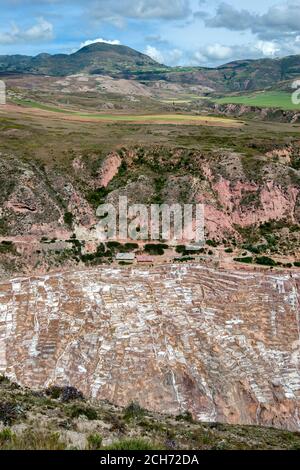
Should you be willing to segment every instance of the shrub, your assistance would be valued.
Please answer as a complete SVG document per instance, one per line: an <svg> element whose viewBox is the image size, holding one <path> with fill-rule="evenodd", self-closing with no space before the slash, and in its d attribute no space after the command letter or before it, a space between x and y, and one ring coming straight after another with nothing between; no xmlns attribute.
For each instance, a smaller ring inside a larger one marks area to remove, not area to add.
<svg viewBox="0 0 300 470"><path fill-rule="evenodd" d="M15 247L15 245L10 241L2 241L0 244L0 254L12 253L12 254L16 252Z"/></svg>
<svg viewBox="0 0 300 470"><path fill-rule="evenodd" d="M294 262L294 266L296 267L300 267L300 261L296 261L298 262Z"/></svg>
<svg viewBox="0 0 300 470"><path fill-rule="evenodd" d="M253 258L251 257L245 257L243 258L234 258L234 261L237 262L241 263L252 264L253 262Z"/></svg>
<svg viewBox="0 0 300 470"><path fill-rule="evenodd" d="M213 247L217 247L218 245L216 241L214 240L207 240L206 243L208 246Z"/></svg>
<svg viewBox="0 0 300 470"><path fill-rule="evenodd" d="M176 261L180 263L191 261L194 261L195 259L194 257L188 256L184 256L180 258L177 258Z"/></svg>
<svg viewBox="0 0 300 470"><path fill-rule="evenodd" d="M260 257L257 257L255 261L256 263L260 265L271 266L276 266L277 264L274 260L268 257L264 256Z"/></svg>
<svg viewBox="0 0 300 470"><path fill-rule="evenodd" d="M88 436L87 440L88 446L88 450L100 450L102 446L102 438L99 434L95 433Z"/></svg>
<svg viewBox="0 0 300 470"><path fill-rule="evenodd" d="M63 387L62 390L61 400L64 402L68 402L74 400L78 400L78 399L82 400L84 398L82 392L81 392L74 387L70 387L66 386L68 387Z"/></svg>
<svg viewBox="0 0 300 470"><path fill-rule="evenodd" d="M54 399L59 399L61 395L62 391L61 387L55 386L53 386L46 389L45 394L51 398Z"/></svg>
<svg viewBox="0 0 300 470"><path fill-rule="evenodd" d="M59 433L50 433L38 431L28 430L24 431L21 435L17 435L13 433L9 430L3 430L0 434L0 449L3 450L66 450L66 444L60 441L60 437Z"/></svg>
<svg viewBox="0 0 300 470"><path fill-rule="evenodd" d="M109 192L106 188L103 187L96 190L89 193L88 193L87 197L87 201L96 209L97 207L105 202L105 199Z"/></svg>
<svg viewBox="0 0 300 470"><path fill-rule="evenodd" d="M139 248L139 245L136 243L126 243L124 246L126 250L130 250L128 251L134 250Z"/></svg>
<svg viewBox="0 0 300 470"><path fill-rule="evenodd" d="M73 221L73 214L70 212L66 212L64 215L64 220L65 224L69 226L70 227L72 227Z"/></svg>
<svg viewBox="0 0 300 470"><path fill-rule="evenodd" d="M102 256L104 255L106 250L105 249L105 245L102 243L98 245L97 250L96 252L97 256Z"/></svg>
<svg viewBox="0 0 300 470"><path fill-rule="evenodd" d="M255 245L257 246L249 245L243 245L243 248L248 251L255 254L259 254L265 251L267 247L267 245Z"/></svg>
<svg viewBox="0 0 300 470"><path fill-rule="evenodd" d="M10 429L8 428L4 428L0 433L0 447L1 449L2 445L6 443L11 441L12 440L14 435Z"/></svg>
<svg viewBox="0 0 300 470"><path fill-rule="evenodd" d="M164 252L166 245L156 244L146 244L144 248L146 252L152 255L159 256L164 255Z"/></svg>
<svg viewBox="0 0 300 470"><path fill-rule="evenodd" d="M0 375L0 384L10 384L10 380L5 376L4 375Z"/></svg>
<svg viewBox="0 0 300 470"><path fill-rule="evenodd" d="M1 421L6 425L11 425L19 416L23 414L23 412L21 408L13 403L9 402L4 402L0 403L0 421Z"/></svg>
<svg viewBox="0 0 300 470"><path fill-rule="evenodd" d="M225 248L225 253L233 253L233 249L231 248L227 248L226 250Z"/></svg>
<svg viewBox="0 0 300 470"><path fill-rule="evenodd" d="M80 416L84 416L90 421L92 421L97 420L98 416L97 412L94 408L86 406L78 405L74 405L71 407L70 414L71 418L77 418Z"/></svg>
<svg viewBox="0 0 300 470"><path fill-rule="evenodd" d="M84 398L82 393L74 387L68 386L64 387L52 386L45 391L46 395L49 396L54 399L61 399L62 402L67 402L75 400L81 400Z"/></svg>
<svg viewBox="0 0 300 470"><path fill-rule="evenodd" d="M107 247L110 249L116 249L121 247L122 246L121 243L120 243L116 241L111 241L107 242Z"/></svg>
<svg viewBox="0 0 300 470"><path fill-rule="evenodd" d="M177 416L176 417L176 421L185 421L191 423L193 423L193 418L192 414L188 411L185 411L185 412Z"/></svg>
<svg viewBox="0 0 300 470"><path fill-rule="evenodd" d="M123 418L127 420L141 418L144 416L145 412L145 410L137 403L132 402L132 403L127 406L124 410L123 416L125 417Z"/></svg>

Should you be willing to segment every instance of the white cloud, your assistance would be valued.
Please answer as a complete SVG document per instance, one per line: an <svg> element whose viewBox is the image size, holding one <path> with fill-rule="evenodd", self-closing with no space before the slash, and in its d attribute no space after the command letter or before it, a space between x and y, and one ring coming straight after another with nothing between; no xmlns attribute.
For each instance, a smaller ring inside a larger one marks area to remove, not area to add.
<svg viewBox="0 0 300 470"><path fill-rule="evenodd" d="M231 47L222 45L217 43L217 44L208 45L205 51L205 55L206 55L212 59L217 60L225 60L231 57L232 53L232 49Z"/></svg>
<svg viewBox="0 0 300 470"><path fill-rule="evenodd" d="M177 65L178 65L183 57L183 51L179 49L174 49L167 52L165 63L168 65L172 65L170 66Z"/></svg>
<svg viewBox="0 0 300 470"><path fill-rule="evenodd" d="M12 24L11 30L7 32L0 32L0 45L9 45L21 43L29 43L33 42L42 41L52 40L54 37L53 25L42 17L37 19L37 23L31 27L25 30L21 30L16 24Z"/></svg>
<svg viewBox="0 0 300 470"><path fill-rule="evenodd" d="M265 14L253 13L248 10L244 9L239 10L227 3L223 2L218 7L215 16L205 19L206 26L218 28L225 28L234 31L244 31L248 30L257 35L261 40L271 40L278 39L282 37L295 37L300 31L300 4L299 0L288 0L288 1L271 6Z"/></svg>
<svg viewBox="0 0 300 470"><path fill-rule="evenodd" d="M255 46L259 52L260 51L264 56L273 57L271 56L276 56L280 51L280 47L273 42L269 41L258 41Z"/></svg>
<svg viewBox="0 0 300 470"><path fill-rule="evenodd" d="M162 63L164 62L164 58L161 52L156 48L152 46L148 45L145 50L145 54L152 58L154 60L160 63Z"/></svg>
<svg viewBox="0 0 300 470"><path fill-rule="evenodd" d="M89 45L97 43L104 43L112 45L119 45L122 43L118 40L106 40L102 38L96 38L98 39L91 40L87 40L83 42L80 44L80 48L82 48Z"/></svg>
<svg viewBox="0 0 300 470"><path fill-rule="evenodd" d="M148 45L145 50L145 54L152 58L154 60L162 64L168 65L171 66L178 65L183 57L183 51L175 48L170 50L169 49L162 51L161 51L157 48L153 46Z"/></svg>
<svg viewBox="0 0 300 470"><path fill-rule="evenodd" d="M92 14L95 19L106 20L118 17L124 18L145 19L160 19L169 20L186 18L191 13L190 4L190 0L135 0L134 2L131 0L109 0L111 1L103 0L95 0L92 10Z"/></svg>
<svg viewBox="0 0 300 470"><path fill-rule="evenodd" d="M202 47L191 56L191 63L194 65L207 65L211 66L220 65L234 60L249 59L255 59L263 57L268 57L273 58L280 55L282 56L298 52L295 47L289 48L288 45L280 43L276 41L266 41L258 40L258 41L251 43L239 45L223 45L218 43L214 44L210 44Z"/></svg>

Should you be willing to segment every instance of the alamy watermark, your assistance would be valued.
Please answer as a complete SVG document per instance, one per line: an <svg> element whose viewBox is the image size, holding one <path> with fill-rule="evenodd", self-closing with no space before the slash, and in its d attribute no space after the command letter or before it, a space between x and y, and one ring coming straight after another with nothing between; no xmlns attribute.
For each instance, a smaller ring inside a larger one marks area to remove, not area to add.
<svg viewBox="0 0 300 470"><path fill-rule="evenodd" d="M137 204L129 205L127 197L119 197L117 208L114 204L104 204L99 206L96 213L99 219L96 230L102 240L149 240L154 241L161 240L178 242L182 240L199 244L203 244L205 240L204 229L204 204L153 204L149 206L142 204Z"/></svg>
<svg viewBox="0 0 300 470"><path fill-rule="evenodd" d="M4 81L0 80L0 105L5 105L6 103L6 86Z"/></svg>
<svg viewBox="0 0 300 470"><path fill-rule="evenodd" d="M291 86L295 91L292 94L291 100L294 105L300 105L300 80L297 80L293 82Z"/></svg>

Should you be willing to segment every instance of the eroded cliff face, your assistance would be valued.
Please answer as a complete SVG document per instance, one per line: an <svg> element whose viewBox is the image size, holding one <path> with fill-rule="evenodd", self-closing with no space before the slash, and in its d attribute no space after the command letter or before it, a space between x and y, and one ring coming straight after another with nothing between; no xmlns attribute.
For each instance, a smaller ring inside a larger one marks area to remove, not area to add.
<svg viewBox="0 0 300 470"><path fill-rule="evenodd" d="M72 155L69 162L70 168L44 167L36 162L9 155L0 154L0 279L9 278L17 273L28 274L42 274L50 269L68 268L83 265L82 253L96 252L98 242L96 208L103 203L113 203L118 211L120 196L127 196L129 205L134 204L188 204L203 203L205 207L205 232L207 240L213 240L219 245L225 244L227 248L257 245L266 247L265 254L269 256L276 253L281 257L291 256L291 260L298 261L300 249L300 147L297 141L292 145L269 147L260 157L245 155L227 150L204 152L179 148L167 148L159 146L124 148L99 156ZM260 225L269 222L272 244L260 230ZM1 242L12 242L11 250L1 249ZM74 250L74 233L83 250Z"/></svg>
<svg viewBox="0 0 300 470"><path fill-rule="evenodd" d="M199 420L231 423L254 424L299 430L300 386L299 361L299 301L300 275L218 271L191 264L183 266L163 265L152 268L141 267L128 269L104 267L88 270L13 280L0 284L0 372L22 384L38 389L54 384L75 386L88 396L122 405L134 401L151 410L172 413L188 410Z"/></svg>
<svg viewBox="0 0 300 470"><path fill-rule="evenodd" d="M300 118L300 113L292 110L283 110L276 108L262 108L254 106L248 106L241 104L223 104L207 103L208 108L212 108L214 112L229 116L234 116L239 117L246 116L255 115L257 119L266 120L271 120L285 122L295 123L299 122Z"/></svg>

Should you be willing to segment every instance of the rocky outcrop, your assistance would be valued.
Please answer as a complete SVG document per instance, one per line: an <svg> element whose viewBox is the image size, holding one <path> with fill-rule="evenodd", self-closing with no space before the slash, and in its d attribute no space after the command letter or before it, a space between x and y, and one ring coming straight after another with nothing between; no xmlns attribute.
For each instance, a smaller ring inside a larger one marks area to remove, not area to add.
<svg viewBox="0 0 300 470"><path fill-rule="evenodd" d="M208 106L212 108L215 113L219 113L223 115L240 117L245 116L251 116L255 115L255 117L264 120L271 120L283 122L296 123L300 122L300 113L292 110L284 110L276 108L262 108L255 106L248 106L240 104L218 104L210 105L208 102Z"/></svg>
<svg viewBox="0 0 300 470"><path fill-rule="evenodd" d="M97 180L96 184L100 187L104 187L106 188L111 181L118 173L119 168L122 162L120 156L116 153L112 153L107 156L102 164Z"/></svg>
<svg viewBox="0 0 300 470"><path fill-rule="evenodd" d="M299 301L300 275L226 271L218 271L195 265L164 265L149 269L144 267L126 269L105 267L77 272L62 273L32 278L15 279L0 284L0 372L24 385L39 389L55 384L75 386L88 396L124 405L136 401L151 410L172 413L188 410L199 420L262 425L300 431L299 411L300 385L299 362Z"/></svg>

